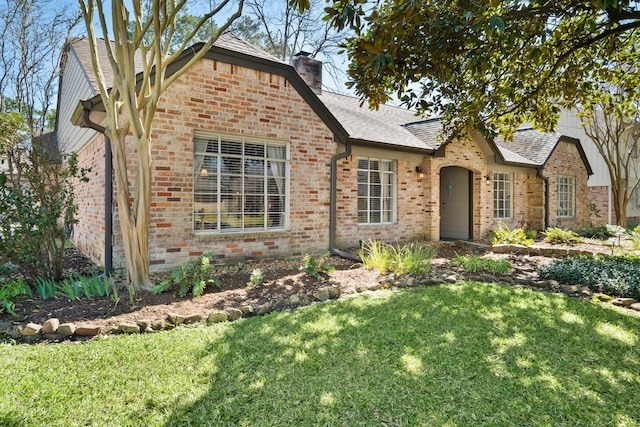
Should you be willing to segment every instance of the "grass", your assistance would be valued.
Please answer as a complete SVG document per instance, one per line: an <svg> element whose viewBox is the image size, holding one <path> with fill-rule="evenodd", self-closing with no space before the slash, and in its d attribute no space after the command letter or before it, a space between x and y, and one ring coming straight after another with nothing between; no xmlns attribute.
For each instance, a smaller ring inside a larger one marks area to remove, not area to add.
<svg viewBox="0 0 640 427"><path fill-rule="evenodd" d="M508 274L513 268L511 264L508 260L500 260L478 255L457 255L451 260L451 266L461 266L466 271L474 272L487 271L496 274Z"/></svg>
<svg viewBox="0 0 640 427"><path fill-rule="evenodd" d="M139 426L300 426L449 425L640 425L640 319L624 312L555 294L479 283L462 283L444 286L412 289L400 292L385 291L241 321L146 335L116 336L92 342L51 345L0 345L0 425L13 426Z"/></svg>

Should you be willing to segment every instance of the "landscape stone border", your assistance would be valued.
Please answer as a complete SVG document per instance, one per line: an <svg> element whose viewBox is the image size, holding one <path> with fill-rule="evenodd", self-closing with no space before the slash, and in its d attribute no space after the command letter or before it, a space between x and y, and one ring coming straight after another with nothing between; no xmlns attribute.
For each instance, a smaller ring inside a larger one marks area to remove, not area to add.
<svg viewBox="0 0 640 427"><path fill-rule="evenodd" d="M116 327L105 330L97 325L89 323L62 323L56 318L50 318L41 325L33 323L22 324L18 322L0 322L0 335L27 342L48 341L61 341L75 339L86 339L113 334L132 334L149 333L173 329L178 326L204 323L209 324L231 321L249 317L265 315L272 312L296 308L339 298L344 295L340 286L332 286L317 291L312 294L294 294L287 298L281 298L259 305L243 305L223 310L215 310L205 314L197 313L186 315L175 313L168 313L166 319L159 321L142 319L135 322L127 321L121 323ZM393 288L397 289L420 286L433 286L465 280L487 282L513 286L523 286L580 297L590 298L594 301L608 303L640 312L640 302L630 298L616 298L603 294L595 294L585 286L562 284L555 280L544 280L535 275L520 273L509 275L497 275L486 273L471 274L448 271L436 272L432 270L431 275L421 278L406 276L398 277L390 276L384 277L378 283L355 285L355 294ZM519 245L492 245L493 253L553 257L586 255L592 252L568 248L556 248L534 247Z"/></svg>

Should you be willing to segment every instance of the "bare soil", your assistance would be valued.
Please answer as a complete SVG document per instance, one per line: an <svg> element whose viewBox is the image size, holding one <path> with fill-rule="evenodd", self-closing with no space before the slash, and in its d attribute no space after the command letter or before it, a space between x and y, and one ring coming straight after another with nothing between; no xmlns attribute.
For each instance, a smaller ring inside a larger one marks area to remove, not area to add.
<svg viewBox="0 0 640 427"><path fill-rule="evenodd" d="M327 260L336 270L316 279L299 270L300 260L278 260L258 261L215 267L220 286L209 286L200 298L178 298L172 290L155 296L147 292L139 292L131 302L123 283L119 292L120 301L116 303L110 298L83 298L73 301L60 297L44 301L36 298L18 303L15 310L18 317L0 313L0 322L35 323L41 324L49 318L57 318L62 323L89 324L101 326L103 331L114 329L122 322L135 322L139 320L158 321L166 319L170 312L187 316L196 313L205 316L212 311L247 305L257 306L287 298L295 294L312 295L318 290L339 286L343 294L353 294L359 285L369 286L376 283L388 282L390 278L381 276L377 271L366 269L359 263L333 256ZM448 261L457 254L485 254L491 252L487 246L460 242L439 242L438 252L432 263L433 269L445 275L452 271ZM98 271L95 265L77 250L69 249L65 258L67 271L89 274ZM507 258L512 263L515 272L527 271L534 275L538 266L549 259L542 257L494 254L493 256ZM264 272L264 281L262 285L248 286L251 272L258 268ZM586 250L606 253L610 248L594 245L584 245ZM154 276L152 280L157 284L165 278L167 274ZM456 274L463 274L459 269Z"/></svg>

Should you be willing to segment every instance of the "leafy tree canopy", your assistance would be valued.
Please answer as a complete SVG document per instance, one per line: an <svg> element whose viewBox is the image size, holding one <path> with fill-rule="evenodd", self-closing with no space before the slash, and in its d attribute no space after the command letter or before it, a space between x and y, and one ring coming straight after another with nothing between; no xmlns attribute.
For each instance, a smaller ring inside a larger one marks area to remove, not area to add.
<svg viewBox="0 0 640 427"><path fill-rule="evenodd" d="M560 107L570 108L585 102L592 102L598 88L607 83L628 90L629 99L637 98L640 76L637 65L640 61L640 3L634 1L604 0L585 1L571 0L381 0L373 4L365 0L336 0L326 9L330 22L339 29L352 28L356 35L347 39L345 46L350 58L349 70L350 86L374 107L391 99L394 94L405 103L424 113L441 115L448 135L459 134L470 128L480 129L487 135L500 131L508 136L523 122L528 122L545 131L555 128Z"/></svg>

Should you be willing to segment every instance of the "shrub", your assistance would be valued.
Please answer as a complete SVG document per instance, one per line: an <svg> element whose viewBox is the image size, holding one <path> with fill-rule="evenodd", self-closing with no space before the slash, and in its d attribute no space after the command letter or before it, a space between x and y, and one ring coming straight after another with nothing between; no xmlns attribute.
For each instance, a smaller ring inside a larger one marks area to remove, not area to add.
<svg viewBox="0 0 640 427"><path fill-rule="evenodd" d="M219 283L215 277L211 275L212 266L210 260L214 257L214 253L207 253L199 256L197 260L177 268L171 271L169 278L163 281L152 289L151 293L155 295L165 291L174 285L180 285L176 293L180 298L184 298L190 292L195 299L203 295L207 284L213 284L219 287ZM130 301L134 298L130 294Z"/></svg>
<svg viewBox="0 0 640 427"><path fill-rule="evenodd" d="M361 248L359 254L365 267L371 269L376 268L382 273L392 272L401 275L409 274L420 275L425 275L429 273L431 269L431 261L438 250L432 246L416 243L405 245L398 245L394 246L375 241L370 241Z"/></svg>
<svg viewBox="0 0 640 427"><path fill-rule="evenodd" d="M628 236L628 240L630 241L631 245L634 250L640 250L640 231L636 230L631 230L627 232Z"/></svg>
<svg viewBox="0 0 640 427"><path fill-rule="evenodd" d="M500 223L497 230L493 230L493 236L490 242L491 245L502 244L519 244L527 246L531 245L535 243L534 239L536 234L535 230L527 231L526 225L522 227L512 230L504 224Z"/></svg>
<svg viewBox="0 0 640 427"><path fill-rule="evenodd" d="M593 239L604 240L615 235L611 233L610 229L605 225L600 226L589 226L584 230L580 232L580 236Z"/></svg>
<svg viewBox="0 0 640 427"><path fill-rule="evenodd" d="M540 276L547 279L554 279L564 283L573 284L579 284L589 286L592 290L622 297L628 297L640 299L640 258L627 256L595 256L589 255L579 257L556 260L549 264L541 266L539 270Z"/></svg>
<svg viewBox="0 0 640 427"><path fill-rule="evenodd" d="M0 114L0 125L4 136L0 140L0 164L7 164L9 171L0 173L0 266L10 263L16 266L16 272L30 281L34 281L38 276L60 280L63 272L64 242L75 221L74 216L77 210L75 203L74 183L78 180L87 181L87 170L78 167L76 154L64 155L58 152L41 138L27 138L22 117L19 113Z"/></svg>
<svg viewBox="0 0 640 427"><path fill-rule="evenodd" d="M30 287L21 279L16 280L11 280L0 284L0 313L6 312L16 317L15 308L15 302L21 299L27 298L33 296Z"/></svg>
<svg viewBox="0 0 640 427"><path fill-rule="evenodd" d="M555 244L574 244L582 242L582 240L578 234L573 231L567 229L563 229L558 227L549 227L545 229L544 233L546 236L545 240L550 243Z"/></svg>
<svg viewBox="0 0 640 427"><path fill-rule="evenodd" d="M325 253L317 260L307 253L303 258L303 264L299 268L300 271L302 271L316 279L321 279L323 273L333 272L334 270L333 266L329 265L327 261L330 255L329 253Z"/></svg>
<svg viewBox="0 0 640 427"><path fill-rule="evenodd" d="M460 266L466 271L476 272L481 271L488 271L495 274L507 274L512 270L512 266L510 262L506 260L501 260L475 255L456 255L451 261L451 266Z"/></svg>

